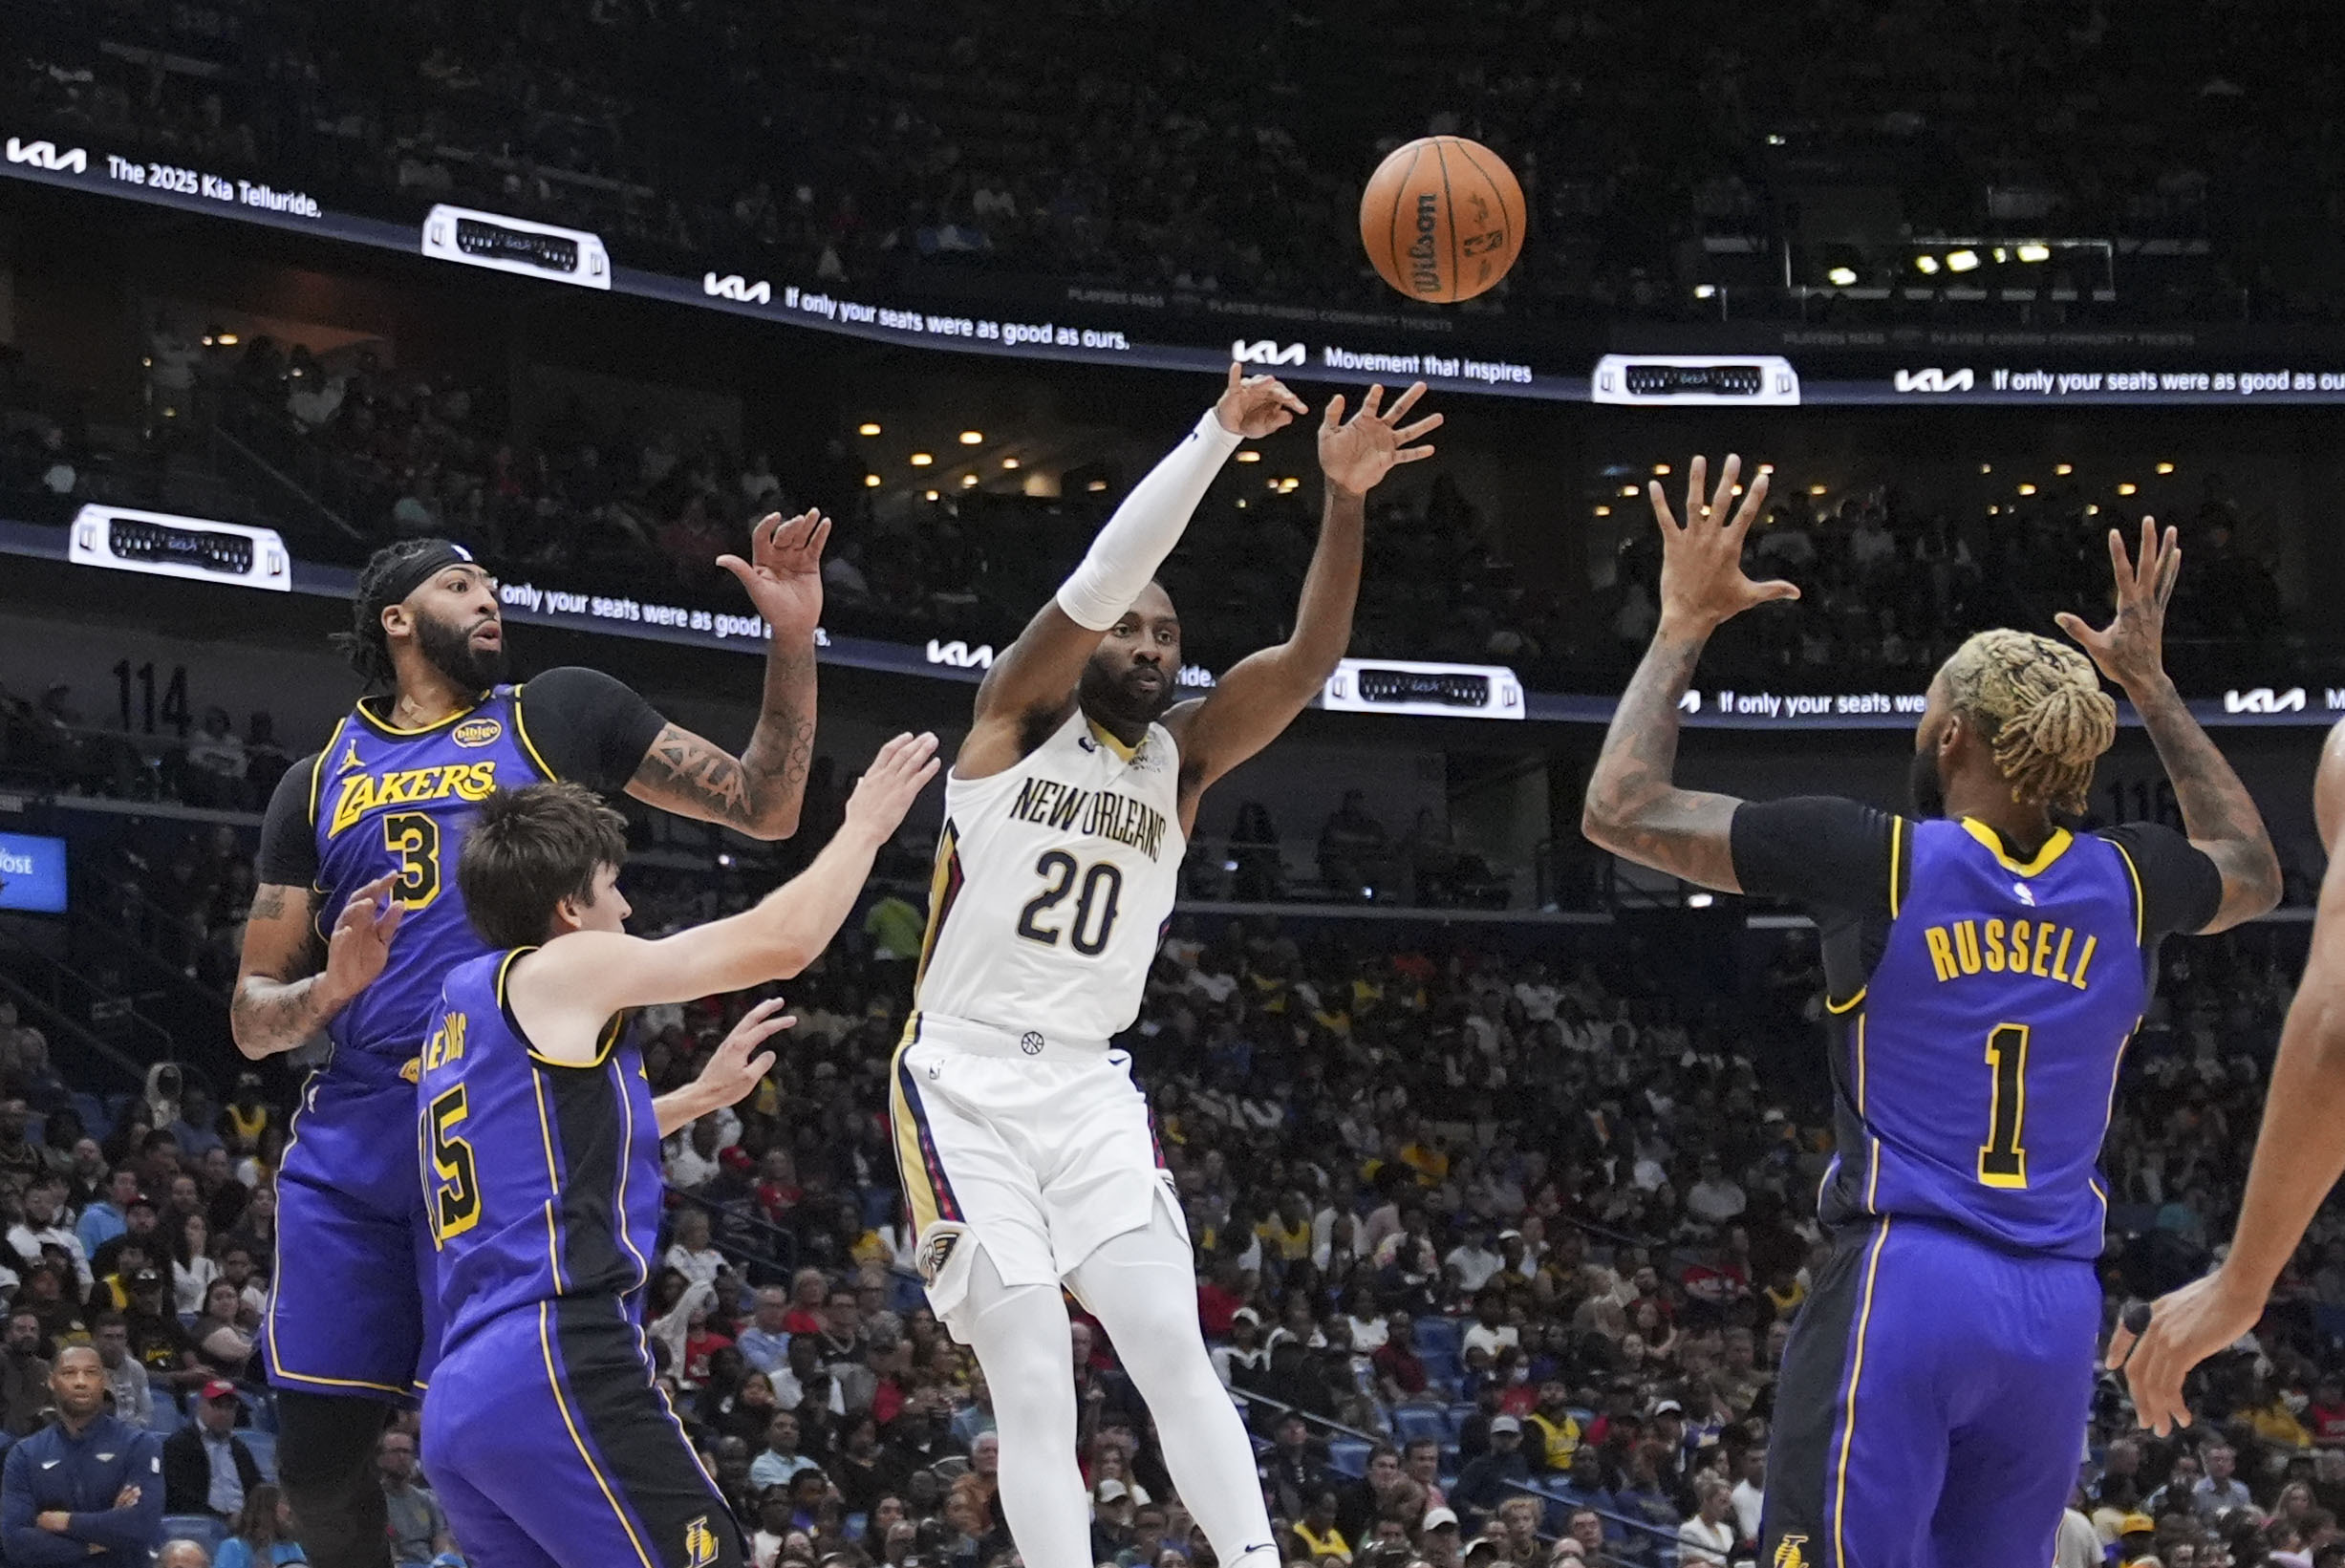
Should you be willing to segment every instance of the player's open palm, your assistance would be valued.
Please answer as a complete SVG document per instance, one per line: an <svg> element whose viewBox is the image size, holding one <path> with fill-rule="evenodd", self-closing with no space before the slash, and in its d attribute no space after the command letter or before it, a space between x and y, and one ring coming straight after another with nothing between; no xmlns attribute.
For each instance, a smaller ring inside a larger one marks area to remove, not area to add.
<svg viewBox="0 0 2345 1568"><path fill-rule="evenodd" d="M1250 439L1259 439L1284 427L1300 415L1307 414L1307 406L1277 378L1269 376L1244 376L1239 363L1231 363L1225 388L1214 410L1223 428Z"/></svg>
<svg viewBox="0 0 2345 1568"><path fill-rule="evenodd" d="M1649 500L1663 539L1663 563L1660 586L1660 620L1708 632L1756 604L1798 598L1800 590L1787 580L1752 580L1741 567L1743 549L1752 526L1763 512L1769 486L1768 474L1757 475L1735 505L1735 491L1741 469L1738 455L1726 458L1716 486L1706 494L1707 460L1697 455L1689 466L1684 523L1675 517L1658 480L1648 485Z"/></svg>
<svg viewBox="0 0 2345 1568"><path fill-rule="evenodd" d="M2162 674L2162 620L2177 579L2182 552L2177 530L2169 526L2161 536L2152 517L2142 518L2140 556L2129 555L2120 530L2111 528L2108 538L2116 587L2116 613L2108 628L2096 631L2077 615L2064 612L2055 616L2056 624L2085 650L2105 677L2130 692L2159 679Z"/></svg>
<svg viewBox="0 0 2345 1568"><path fill-rule="evenodd" d="M718 1046L697 1078L698 1086L708 1091L715 1105L728 1107L748 1096L774 1067L775 1053L759 1049L770 1037L796 1024L796 1017L783 1015L784 999L772 998L759 1003L744 1015Z"/></svg>
<svg viewBox="0 0 2345 1568"><path fill-rule="evenodd" d="M381 973L386 964L391 941L402 919L405 905L389 895L399 875L396 872L382 876L355 891L337 917L328 938L325 974L330 991L344 998L355 997Z"/></svg>
<svg viewBox="0 0 2345 1568"><path fill-rule="evenodd" d="M932 732L917 735L902 734L883 745L853 789L845 812L848 825L867 835L873 844L883 844L894 834L916 796L938 770L937 742Z"/></svg>
<svg viewBox="0 0 2345 1568"><path fill-rule="evenodd" d="M1319 460L1329 486L1351 495L1361 495L1380 482L1395 465L1429 458L1434 450L1430 444L1411 444L1439 427L1445 418L1437 413L1405 425L1400 422L1427 390L1420 381L1404 392L1388 410L1379 410L1384 388L1372 384L1357 413L1348 421L1344 419L1345 398L1339 394L1328 402L1318 436Z"/></svg>
<svg viewBox="0 0 2345 1568"><path fill-rule="evenodd" d="M777 513L763 517L752 528L750 560L728 553L719 557L717 564L741 581L762 617L777 632L810 633L819 623L823 605L822 550L831 531L831 522L813 509L785 520Z"/></svg>

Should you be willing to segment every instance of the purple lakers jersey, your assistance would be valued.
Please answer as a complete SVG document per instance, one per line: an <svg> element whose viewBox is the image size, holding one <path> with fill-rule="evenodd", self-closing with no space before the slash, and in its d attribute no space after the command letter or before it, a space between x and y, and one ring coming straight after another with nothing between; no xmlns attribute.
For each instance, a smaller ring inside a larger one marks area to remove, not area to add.
<svg viewBox="0 0 2345 1568"><path fill-rule="evenodd" d="M311 816L316 844L319 933L330 933L350 891L386 874L398 874L391 894L407 906L382 974L332 1021L330 1033L338 1053L354 1051L409 1061L430 1029L442 977L448 969L487 950L467 920L455 877L458 850L478 804L497 788L513 789L550 779L522 726L516 688L500 686L466 712L419 731L393 727L363 703L339 724L311 775Z"/></svg>
<svg viewBox="0 0 2345 1568"><path fill-rule="evenodd" d="M2127 850L2112 838L2057 831L2029 861L2015 859L1989 827L1969 821L1897 821L1893 829L1890 918L1882 950L1861 990L1829 1003L1838 1019L1840 1145L1818 1206L1827 1226L1881 1214L1938 1219L2012 1249L2091 1259L2101 1251L2107 1193L2097 1169L2122 1052L2150 999L2141 877Z"/></svg>
<svg viewBox="0 0 2345 1568"><path fill-rule="evenodd" d="M471 957L447 974L434 1023L423 1042L418 1084L418 1156L436 1264L435 1291L443 1314L442 1354L501 1315L564 1298L617 1297L631 1314L637 1309L660 1219L664 1189L656 1118L639 1053L617 1018L611 1021L592 1065L559 1064L538 1057L507 1003L504 983L512 965L534 948Z"/></svg>

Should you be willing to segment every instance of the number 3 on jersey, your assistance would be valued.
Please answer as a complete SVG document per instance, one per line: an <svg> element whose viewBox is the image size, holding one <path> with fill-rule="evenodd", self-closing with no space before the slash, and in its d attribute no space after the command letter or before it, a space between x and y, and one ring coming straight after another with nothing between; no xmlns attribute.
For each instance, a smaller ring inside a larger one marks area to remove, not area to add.
<svg viewBox="0 0 2345 1568"><path fill-rule="evenodd" d="M1064 934L1076 954L1095 957L1106 950L1116 919L1123 882L1122 870L1112 862L1100 861L1084 870L1066 851L1052 849L1039 856L1034 870L1045 879L1043 886L1022 908L1016 931L1023 938L1055 947ZM1045 926L1042 920L1077 889L1081 883L1071 926L1055 923Z"/></svg>
<svg viewBox="0 0 2345 1568"><path fill-rule="evenodd" d="M398 878L393 889L394 895L411 912L431 904L441 888L439 824L428 814L413 812L388 815L382 821L384 847L398 864Z"/></svg>

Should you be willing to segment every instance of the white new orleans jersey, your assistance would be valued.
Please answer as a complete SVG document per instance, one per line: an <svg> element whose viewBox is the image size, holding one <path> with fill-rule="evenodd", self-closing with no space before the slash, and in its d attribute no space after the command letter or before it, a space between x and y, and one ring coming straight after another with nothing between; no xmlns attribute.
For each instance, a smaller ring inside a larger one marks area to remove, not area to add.
<svg viewBox="0 0 2345 1568"><path fill-rule="evenodd" d="M1129 750L1078 711L1031 755L999 774L972 781L950 775L916 995L918 1011L1060 1040L1103 1041L1130 1025L1175 899L1185 842L1178 816L1179 752L1168 729L1154 723L1137 748Z"/></svg>

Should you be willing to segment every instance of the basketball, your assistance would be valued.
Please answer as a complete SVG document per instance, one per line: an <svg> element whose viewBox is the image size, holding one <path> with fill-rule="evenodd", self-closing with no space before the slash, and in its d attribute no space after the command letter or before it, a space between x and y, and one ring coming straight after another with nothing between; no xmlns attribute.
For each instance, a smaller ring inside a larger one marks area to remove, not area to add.
<svg viewBox="0 0 2345 1568"><path fill-rule="evenodd" d="M1363 244L1375 269L1388 285L1413 299L1451 304L1474 297L1496 285L1511 268L1521 247L1526 212L1520 186L1509 166L1486 146L1456 136L1433 136L1408 142L1387 157L1369 179L1363 194L1360 217Z"/></svg>

